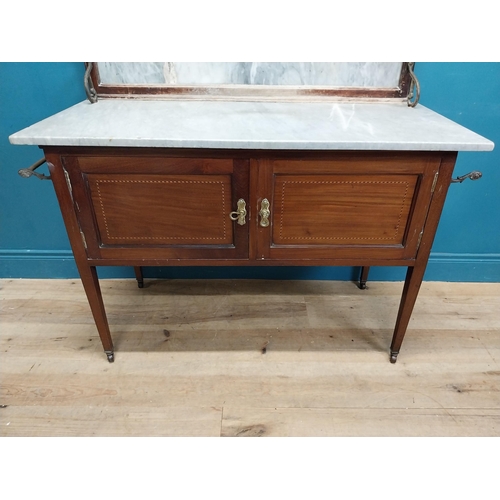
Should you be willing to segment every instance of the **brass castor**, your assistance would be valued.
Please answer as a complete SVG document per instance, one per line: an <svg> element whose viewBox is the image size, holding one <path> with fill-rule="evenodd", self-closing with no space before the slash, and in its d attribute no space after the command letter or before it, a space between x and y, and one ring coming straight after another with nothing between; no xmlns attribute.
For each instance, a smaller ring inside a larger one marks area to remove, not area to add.
<svg viewBox="0 0 500 500"><path fill-rule="evenodd" d="M360 277L359 279L358 286L361 290L365 290L367 288L366 285L370 268L369 266L363 266L361 269Z"/></svg>
<svg viewBox="0 0 500 500"><path fill-rule="evenodd" d="M105 351L106 357L107 355L108 362L112 363L113 361L114 363L114 352L112 351Z"/></svg>
<svg viewBox="0 0 500 500"><path fill-rule="evenodd" d="M396 363L399 352L391 351L390 354L390 361L392 364Z"/></svg>
<svg viewBox="0 0 500 500"><path fill-rule="evenodd" d="M134 271L137 282L138 288L144 288L144 280L143 276L142 267L140 266L134 266Z"/></svg>

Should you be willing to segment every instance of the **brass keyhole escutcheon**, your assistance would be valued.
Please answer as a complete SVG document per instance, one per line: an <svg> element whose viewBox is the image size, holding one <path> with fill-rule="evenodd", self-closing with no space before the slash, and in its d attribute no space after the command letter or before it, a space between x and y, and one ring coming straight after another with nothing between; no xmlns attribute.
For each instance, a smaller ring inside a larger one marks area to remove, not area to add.
<svg viewBox="0 0 500 500"><path fill-rule="evenodd" d="M269 211L270 204L266 197L264 198L261 203L261 208L259 212L259 216L261 217L260 224L261 227L268 227L269 225L270 209Z"/></svg>
<svg viewBox="0 0 500 500"><path fill-rule="evenodd" d="M246 208L246 203L244 199L239 199L237 203L237 209L236 211L230 212L229 216L231 220L236 221L240 225L244 225L246 222L246 217L247 213Z"/></svg>

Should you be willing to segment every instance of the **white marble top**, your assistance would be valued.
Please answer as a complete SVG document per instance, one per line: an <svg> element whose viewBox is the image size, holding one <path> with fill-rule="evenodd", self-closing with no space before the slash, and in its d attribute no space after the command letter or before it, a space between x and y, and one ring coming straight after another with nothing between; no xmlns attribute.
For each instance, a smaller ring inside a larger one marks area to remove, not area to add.
<svg viewBox="0 0 500 500"><path fill-rule="evenodd" d="M495 146L492 142L421 105L411 108L404 103L255 102L176 100L102 99L95 104L85 101L10 136L10 143L30 145L199 148L337 150L379 150L490 151Z"/></svg>

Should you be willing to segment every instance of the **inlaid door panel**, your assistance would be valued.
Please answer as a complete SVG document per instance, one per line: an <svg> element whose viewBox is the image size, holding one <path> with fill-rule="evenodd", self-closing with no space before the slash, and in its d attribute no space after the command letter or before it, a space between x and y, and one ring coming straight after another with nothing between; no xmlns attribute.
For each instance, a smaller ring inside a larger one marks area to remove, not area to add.
<svg viewBox="0 0 500 500"><path fill-rule="evenodd" d="M259 190L259 200L266 199L270 202L269 228L259 227L259 235L267 240L262 253L268 259L307 259L362 258L399 259L413 258L417 251L419 236L423 229L432 191L432 184L439 167L439 159L427 156L417 159L406 159L404 155L384 158L350 158L340 155L340 159L308 161L288 160L261 161L261 171L267 172Z"/></svg>
<svg viewBox="0 0 500 500"><path fill-rule="evenodd" d="M272 241L277 245L301 244L310 245L341 244L364 245L382 244L387 245L403 245L406 227L417 182L417 176L387 176L381 175L365 176L355 175L351 176L336 175L295 176L279 175L275 179L273 230Z"/></svg>
<svg viewBox="0 0 500 500"><path fill-rule="evenodd" d="M246 216L243 224L239 224L230 217L231 212L236 212L239 198L248 201L248 161L166 158L127 158L121 166L118 158L85 157L76 159L65 159L74 194L79 207L79 218L88 246L88 253L95 258L124 259L141 254L142 258L181 259L203 259L248 258L248 224Z"/></svg>
<svg viewBox="0 0 500 500"><path fill-rule="evenodd" d="M101 241L103 245L145 245L158 244L181 245L233 245L233 231L232 222L228 215L231 211L231 176L133 175L92 175L87 176Z"/></svg>

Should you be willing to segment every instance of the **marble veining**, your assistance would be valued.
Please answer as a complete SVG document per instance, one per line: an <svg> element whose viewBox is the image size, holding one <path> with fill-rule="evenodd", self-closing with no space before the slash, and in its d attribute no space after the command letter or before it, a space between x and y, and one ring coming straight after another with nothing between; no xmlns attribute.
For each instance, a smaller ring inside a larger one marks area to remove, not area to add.
<svg viewBox="0 0 500 500"><path fill-rule="evenodd" d="M355 150L491 151L495 145L489 140L420 105L411 109L404 103L245 102L227 101L208 101L103 99L94 104L87 101L78 104L10 136L11 144L75 146L111 146L150 147L254 149Z"/></svg>
<svg viewBox="0 0 500 500"><path fill-rule="evenodd" d="M272 85L338 87L398 88L402 62L235 62L99 62L98 66L101 82L105 84L157 84L180 85Z"/></svg>
<svg viewBox="0 0 500 500"><path fill-rule="evenodd" d="M99 62L98 67L100 78L102 83L124 84L160 84L165 83L164 69L165 63L122 62Z"/></svg>

